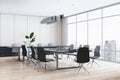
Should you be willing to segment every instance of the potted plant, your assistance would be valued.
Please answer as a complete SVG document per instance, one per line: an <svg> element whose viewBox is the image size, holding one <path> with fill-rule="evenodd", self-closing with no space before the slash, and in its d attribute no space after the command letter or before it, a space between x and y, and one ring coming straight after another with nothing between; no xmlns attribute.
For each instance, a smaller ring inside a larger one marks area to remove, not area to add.
<svg viewBox="0 0 120 80"><path fill-rule="evenodd" d="M35 37L34 32L32 32L28 35L25 35L25 37L28 41L28 42L31 47L31 42L32 44L35 40Z"/></svg>

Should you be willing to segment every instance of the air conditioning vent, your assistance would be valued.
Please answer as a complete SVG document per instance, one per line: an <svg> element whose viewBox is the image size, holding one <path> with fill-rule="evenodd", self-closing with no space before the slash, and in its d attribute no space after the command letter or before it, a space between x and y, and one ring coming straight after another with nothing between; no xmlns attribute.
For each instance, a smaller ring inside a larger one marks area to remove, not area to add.
<svg viewBox="0 0 120 80"><path fill-rule="evenodd" d="M62 15L58 15L60 16L54 16L48 17L42 20L41 23L42 24L48 23L47 24L53 23L57 21L62 20L64 16Z"/></svg>
<svg viewBox="0 0 120 80"><path fill-rule="evenodd" d="M58 21L63 19L64 15L59 15L57 16L56 17L57 22Z"/></svg>
<svg viewBox="0 0 120 80"><path fill-rule="evenodd" d="M52 23L57 21L56 18L56 16L51 16L53 17L48 17L42 20L41 23L41 24L48 23L46 24Z"/></svg>

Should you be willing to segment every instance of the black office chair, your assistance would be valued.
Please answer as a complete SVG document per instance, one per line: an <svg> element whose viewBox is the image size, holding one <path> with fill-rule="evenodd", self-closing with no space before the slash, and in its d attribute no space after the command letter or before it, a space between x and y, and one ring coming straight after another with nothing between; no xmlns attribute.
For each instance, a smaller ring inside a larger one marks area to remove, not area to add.
<svg viewBox="0 0 120 80"><path fill-rule="evenodd" d="M100 46L98 44L95 48L94 52L94 56L90 57L92 60L92 66L94 62L95 63L98 65L98 66L100 65L96 62L95 61L96 58L97 60L100 56Z"/></svg>
<svg viewBox="0 0 120 80"><path fill-rule="evenodd" d="M27 58L27 63L25 64L29 65L32 64L35 69L37 57L35 56L38 54L36 54L34 49L33 46L30 46L31 52L31 56Z"/></svg>
<svg viewBox="0 0 120 80"><path fill-rule="evenodd" d="M22 47L22 51L23 61L25 61L25 56L27 55L27 51L25 47L25 45L20 46Z"/></svg>
<svg viewBox="0 0 120 80"><path fill-rule="evenodd" d="M30 46L31 51L32 53L31 58L36 59L37 59L36 55L37 55L34 48L32 47L34 46Z"/></svg>
<svg viewBox="0 0 120 80"><path fill-rule="evenodd" d="M73 53L78 52L76 51L78 50L74 49L74 45L72 43L69 48L68 48L66 52L68 53L66 53L67 57L67 61L69 59L74 60L69 56L75 56L77 55Z"/></svg>
<svg viewBox="0 0 120 80"><path fill-rule="evenodd" d="M28 56L26 62L26 66L30 65L31 66L35 69L36 69L38 63L39 63L37 54L34 47L32 46L30 46L31 53L32 54Z"/></svg>
<svg viewBox="0 0 120 80"><path fill-rule="evenodd" d="M46 58L47 53L46 52L44 49L45 48L39 47L37 47L37 59L41 62L45 62L45 70L46 72L46 67L48 66L49 67L47 64L46 66L46 62L54 61L54 59L52 59Z"/></svg>
<svg viewBox="0 0 120 80"><path fill-rule="evenodd" d="M79 72L81 68L82 68L89 73L87 69L83 66L83 64L89 62L90 60L89 53L89 49L85 47L81 47L83 48L79 48L77 53L76 60L75 60L78 64L79 62L79 68L78 72Z"/></svg>

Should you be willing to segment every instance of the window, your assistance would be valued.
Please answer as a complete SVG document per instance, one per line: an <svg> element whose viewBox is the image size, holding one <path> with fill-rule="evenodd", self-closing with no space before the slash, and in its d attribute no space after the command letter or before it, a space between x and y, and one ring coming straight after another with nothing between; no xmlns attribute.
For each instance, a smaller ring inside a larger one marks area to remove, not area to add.
<svg viewBox="0 0 120 80"><path fill-rule="evenodd" d="M96 19L98 20L93 20L89 21L89 32L88 30L89 34L88 32L89 38L89 42L90 48L94 49L96 46L97 45L101 45L101 19Z"/></svg>
<svg viewBox="0 0 120 80"><path fill-rule="evenodd" d="M101 13L101 9L99 10L92 11L88 13L89 17L87 18L91 19L100 18L102 17Z"/></svg>
<svg viewBox="0 0 120 80"><path fill-rule="evenodd" d="M120 28L120 5L116 5L114 6L108 7L101 9L96 10L84 13L68 18L68 27L67 25L68 29L68 36L67 40L69 45L72 44L76 45L78 47L81 45L89 44L91 50L92 49L93 49L97 46L95 45L100 45L101 47L101 57L99 58L104 59L105 59L104 48L104 46L105 42L109 40L110 41L116 41L116 52L114 56L116 57L116 61L119 62L120 62L120 40L119 36L120 32L119 26ZM87 15L88 13L88 17Z"/></svg>
<svg viewBox="0 0 120 80"><path fill-rule="evenodd" d="M68 24L67 31L68 29L67 34L67 43L68 45L73 44L74 44L75 47L76 45L76 24Z"/></svg>
<svg viewBox="0 0 120 80"><path fill-rule="evenodd" d="M77 15L77 22L87 20L87 13L83 13L85 14L81 14Z"/></svg>
<svg viewBox="0 0 120 80"><path fill-rule="evenodd" d="M77 23L77 47L79 47L81 45L86 45L87 43L87 22L80 22L82 23Z"/></svg>
<svg viewBox="0 0 120 80"><path fill-rule="evenodd" d="M67 18L67 22L70 23L75 23L76 21L76 16L72 16L72 17Z"/></svg>
<svg viewBox="0 0 120 80"><path fill-rule="evenodd" d="M117 5L109 7L103 9L103 17L109 16L113 15L120 14L120 5Z"/></svg>
<svg viewBox="0 0 120 80"><path fill-rule="evenodd" d="M105 41L108 40L115 40L117 44L116 45L116 49L119 50L120 50L120 36L119 38L120 31L119 26L120 28L120 16L115 16L117 17L104 18L103 21L103 45Z"/></svg>

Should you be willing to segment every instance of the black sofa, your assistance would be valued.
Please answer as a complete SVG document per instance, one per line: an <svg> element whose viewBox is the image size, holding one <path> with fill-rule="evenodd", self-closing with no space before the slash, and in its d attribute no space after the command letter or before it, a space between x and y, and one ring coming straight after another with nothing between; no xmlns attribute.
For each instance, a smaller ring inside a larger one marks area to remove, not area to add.
<svg viewBox="0 0 120 80"><path fill-rule="evenodd" d="M0 57L2 57L13 56L17 55L16 54L12 52L12 47L0 46Z"/></svg>

